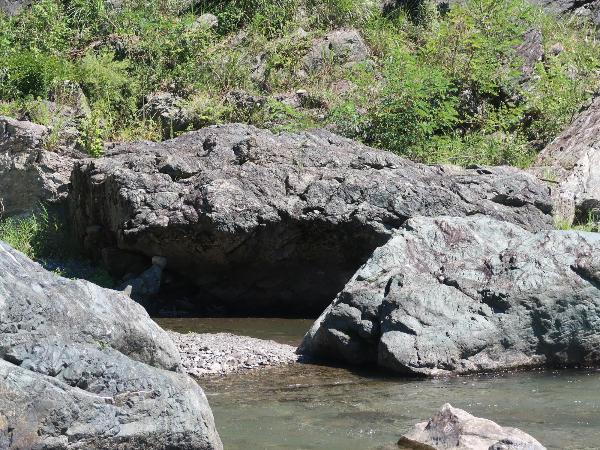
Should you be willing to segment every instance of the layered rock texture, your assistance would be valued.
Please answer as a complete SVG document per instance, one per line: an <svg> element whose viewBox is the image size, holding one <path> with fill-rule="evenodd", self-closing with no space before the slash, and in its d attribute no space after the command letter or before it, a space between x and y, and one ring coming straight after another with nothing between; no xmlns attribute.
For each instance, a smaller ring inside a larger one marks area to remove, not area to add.
<svg viewBox="0 0 600 450"><path fill-rule="evenodd" d="M398 443L399 449L422 450L450 449L463 450L545 450L544 446L528 434L516 428L503 427L490 420L476 417L463 410L453 407L449 404L445 404L428 421L415 425L414 429L402 437Z"/></svg>
<svg viewBox="0 0 600 450"><path fill-rule="evenodd" d="M533 170L539 177L548 181L553 186L552 193L555 203L555 214L560 218L570 223L574 222L579 223L600 218L600 97L596 97L589 107L583 110L570 126L540 153L537 159Z"/></svg>
<svg viewBox="0 0 600 450"><path fill-rule="evenodd" d="M183 276L196 287L198 304L216 304L235 312L301 314L320 313L361 264L409 218L416 215L486 215L519 224L532 231L551 226L551 204L546 187L530 175L507 167L463 169L420 165L386 152L375 150L325 131L277 135L249 126L233 124L206 128L163 143L141 143L118 146L101 159L83 161L76 165L72 178L71 206L76 232L92 254L109 247L146 255L167 257L169 271Z"/></svg>
<svg viewBox="0 0 600 450"><path fill-rule="evenodd" d="M430 376L546 366L598 365L600 359L600 234L569 231L543 231L532 233L512 224L483 217L475 218L412 218L386 245L377 249L367 263L363 265L309 331L299 349L299 353L357 364L374 364L401 374Z"/></svg>
<svg viewBox="0 0 600 450"><path fill-rule="evenodd" d="M179 353L171 340L148 316L141 306L115 291L106 290L87 282L64 279L47 271L0 241L0 448L121 449L222 449L208 403L201 388L190 378L182 373Z"/></svg>
<svg viewBox="0 0 600 450"><path fill-rule="evenodd" d="M5 216L17 215L31 212L42 204L56 205L64 201L68 194L69 180L75 159L75 154L66 152L61 149L54 151L49 151L47 145L49 129L44 126L25 121L20 121L0 116L0 215Z"/></svg>

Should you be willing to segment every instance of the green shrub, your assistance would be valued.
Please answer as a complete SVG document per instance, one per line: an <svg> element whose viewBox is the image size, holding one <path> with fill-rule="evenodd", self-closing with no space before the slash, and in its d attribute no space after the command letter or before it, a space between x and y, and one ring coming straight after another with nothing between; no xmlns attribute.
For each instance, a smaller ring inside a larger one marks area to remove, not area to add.
<svg viewBox="0 0 600 450"><path fill-rule="evenodd" d="M25 254L33 259L41 258L60 257L71 251L66 244L61 226L56 218L51 217L45 209L41 208L40 212L32 214L23 218L9 218L0 220L0 240L4 241L17 250Z"/></svg>
<svg viewBox="0 0 600 450"><path fill-rule="evenodd" d="M424 162L449 162L457 164L508 164L527 166L534 158L536 149L545 144L562 129L585 98L589 97L598 83L593 74L599 67L597 47L593 40L587 40L590 31L584 29L576 31L568 27L551 28L547 23L556 23L520 0L508 0L500 3L490 0L469 0L462 6L454 6L451 12L437 21L435 26L424 28L411 25L399 15L391 20L370 20L367 37L370 41L377 40L382 68L383 82L380 90L355 104L356 98L339 102L330 117L344 130L372 144ZM543 29L546 42L566 42L571 48L552 59L543 60L528 83L520 83L522 60L515 52L526 32L533 28ZM367 109L367 114L356 114L361 101ZM391 30L400 28L396 42L390 38Z"/></svg>
<svg viewBox="0 0 600 450"><path fill-rule="evenodd" d="M42 105L54 83L70 79L82 85L94 117L80 124L83 146L92 154L99 154L99 139L161 139L164 134L140 112L148 94L165 90L182 98L194 115L193 127L224 121L239 120L276 129L298 129L330 123L347 136L426 162L529 165L536 152L559 132L599 86L600 53L593 28L577 20L562 21L539 12L525 0L469 0L453 6L448 14L439 14L429 0L402 1L403 8L382 16L377 2L369 0L231 0L203 0L184 12L178 0L127 0L120 9L110 9L103 0L41 0L16 18L0 17L0 112L27 117L44 124L54 122L35 104ZM317 73L303 73L302 61L316 37L339 27L356 27L372 50L368 61L349 67L332 64ZM522 60L514 53L526 30L540 29L546 54L527 83L520 82ZM278 94L289 95L300 88L324 100L317 116L307 109L295 110L272 100ZM249 113L234 110L223 100L235 89L271 98L265 108ZM208 30L194 25L198 15L209 11L220 19L217 30ZM556 43L564 48L563 52L554 50Z"/></svg>
<svg viewBox="0 0 600 450"><path fill-rule="evenodd" d="M370 122L371 128L370 133L374 143L379 146L422 160L429 159L422 153L427 151L426 142L434 137L451 133L459 122L457 89L443 68L432 66L425 68L421 65L421 61L403 49L398 48L389 58L386 64L384 73L387 81L383 91L381 100L371 112Z"/></svg>
<svg viewBox="0 0 600 450"><path fill-rule="evenodd" d="M111 288L115 285L115 281L104 268L93 265L81 255L79 248L74 243L67 224L59 220L57 216L50 215L46 209L41 206L38 212L25 217L0 219L0 241L4 241L16 250L21 252L30 258L39 262L48 269L62 276L70 278L82 278L104 287Z"/></svg>
<svg viewBox="0 0 600 450"><path fill-rule="evenodd" d="M0 97L7 100L41 97L45 98L48 94L51 86L58 80L68 79L70 72L70 63L58 57L34 51L24 50L18 53L8 55L5 59L0 75Z"/></svg>
<svg viewBox="0 0 600 450"><path fill-rule="evenodd" d="M89 155L95 158L102 156L103 152L103 132L100 120L95 112L90 117L83 119L80 126L80 135L78 143L83 150Z"/></svg>

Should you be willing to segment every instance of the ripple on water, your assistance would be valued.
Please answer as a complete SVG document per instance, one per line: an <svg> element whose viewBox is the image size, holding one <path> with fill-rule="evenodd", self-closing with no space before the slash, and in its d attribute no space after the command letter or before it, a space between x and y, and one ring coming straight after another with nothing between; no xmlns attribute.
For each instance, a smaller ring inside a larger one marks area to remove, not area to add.
<svg viewBox="0 0 600 450"><path fill-rule="evenodd" d="M506 426L516 426L535 437L550 449L600 449L600 371L543 371L429 380L410 380L381 376L370 372L315 365L296 365L201 381L216 419L218 429L226 449L307 449L352 450L377 449L393 443L416 422L424 420L444 403L448 402L475 415L488 418ZM268 319L169 319L170 323L160 325L180 331L214 332L223 331L271 339L284 343L297 344L311 321Z"/></svg>

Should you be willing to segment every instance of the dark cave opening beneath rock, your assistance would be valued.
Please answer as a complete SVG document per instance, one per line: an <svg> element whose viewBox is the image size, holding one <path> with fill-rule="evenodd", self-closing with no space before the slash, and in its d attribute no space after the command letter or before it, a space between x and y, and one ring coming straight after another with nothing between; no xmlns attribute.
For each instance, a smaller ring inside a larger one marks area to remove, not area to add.
<svg viewBox="0 0 600 450"><path fill-rule="evenodd" d="M358 221L350 220L336 224L316 219L310 221L283 220L279 222L265 224L249 233L233 233L216 230L213 223L198 224L195 229L171 227L167 229L150 229L133 240L118 240L113 237L115 243L124 251L143 256L149 261L152 256L164 256L168 263L163 275L160 293L148 299L138 299L154 317L258 317L315 318L327 307L357 270L369 257L375 249L389 240L390 229L397 228L400 222L376 230Z"/></svg>

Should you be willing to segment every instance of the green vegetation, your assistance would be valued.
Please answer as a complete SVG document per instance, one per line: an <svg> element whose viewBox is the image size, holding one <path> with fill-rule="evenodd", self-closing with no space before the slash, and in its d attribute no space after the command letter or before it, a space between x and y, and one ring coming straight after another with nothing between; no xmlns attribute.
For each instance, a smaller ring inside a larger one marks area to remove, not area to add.
<svg viewBox="0 0 600 450"><path fill-rule="evenodd" d="M38 261L47 268L63 276L71 278L82 278L104 287L114 287L114 279L102 268L91 264L80 254L79 250L73 243L65 224L56 217L49 214L47 210L41 207L39 212L25 217L0 219L0 240L5 242L15 249Z"/></svg>
<svg viewBox="0 0 600 450"><path fill-rule="evenodd" d="M558 217L555 218L555 228L559 230L571 230L589 232L598 232L600 227L600 222L598 218L597 214L589 213L586 221L579 223L571 223L570 221L562 219Z"/></svg>
<svg viewBox="0 0 600 450"><path fill-rule="evenodd" d="M40 212L23 218L10 218L0 221L0 240L4 241L10 245L15 249L34 259L42 258L63 257L67 250L63 246L63 241L61 233L61 227L59 223L55 218L51 218L46 210L42 209Z"/></svg>
<svg viewBox="0 0 600 450"><path fill-rule="evenodd" d="M528 165L536 153L566 125L582 103L599 87L600 53L593 28L581 21L561 22L528 5L525 0L471 0L443 15L427 2L415 2L409 10L398 10L383 16L374 2L363 0L239 0L225 1L205 0L184 11L176 0L125 0L123 9L112 9L102 0L41 0L17 18L0 17L0 113L24 116L41 123L52 121L42 107L52 91L67 79L78 84L86 95L91 113L78 123L80 147L95 157L101 155L103 140L161 139L179 133L163 129L145 113L146 98L157 91L169 92L182 100L182 107L191 118L189 128L230 121L242 121L277 130L293 130L327 125L350 137L428 163ZM315 40L340 27L357 28L371 49L370 60L351 65L327 63L317 71L304 71L303 60ZM523 60L516 50L530 29L542 32L545 58L535 63L527 80L522 75ZM258 106L244 107L231 101L232 90L263 99ZM308 104L295 108L281 99L300 89L307 92ZM199 25L195 20L203 13L213 13L219 21L217 28Z"/></svg>

